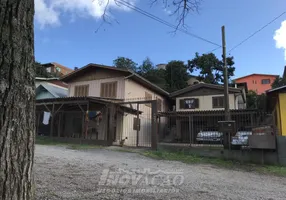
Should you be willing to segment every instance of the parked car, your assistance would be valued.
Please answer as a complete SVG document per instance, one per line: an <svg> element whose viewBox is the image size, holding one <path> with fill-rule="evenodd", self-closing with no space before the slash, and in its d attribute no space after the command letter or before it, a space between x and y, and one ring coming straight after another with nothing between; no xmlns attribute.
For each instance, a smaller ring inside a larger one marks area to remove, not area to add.
<svg viewBox="0 0 286 200"><path fill-rule="evenodd" d="M232 139L231 144L235 146L244 146L248 145L248 136L253 134L252 133L251 131L238 131L235 136L232 137Z"/></svg>
<svg viewBox="0 0 286 200"><path fill-rule="evenodd" d="M200 131L197 135L196 141L199 143L223 143L223 134L222 132L214 131Z"/></svg>

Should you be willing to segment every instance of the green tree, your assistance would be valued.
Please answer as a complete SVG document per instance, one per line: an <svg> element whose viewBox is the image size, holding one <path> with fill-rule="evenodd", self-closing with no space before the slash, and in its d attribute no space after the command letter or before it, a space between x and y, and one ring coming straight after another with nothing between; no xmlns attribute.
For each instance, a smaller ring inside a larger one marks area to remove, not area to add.
<svg viewBox="0 0 286 200"><path fill-rule="evenodd" d="M114 66L121 69L125 69L130 70L136 72L137 70L137 63L136 63L131 59L124 57L116 57L118 58L113 61Z"/></svg>
<svg viewBox="0 0 286 200"><path fill-rule="evenodd" d="M47 71L41 64L42 63L40 63L36 61L35 64L35 71L36 77L42 77L47 78L52 77L52 74L48 72Z"/></svg>
<svg viewBox="0 0 286 200"><path fill-rule="evenodd" d="M247 103L246 101L247 107L247 109L253 109L266 110L266 95L264 94L258 95L255 91L249 90L246 96Z"/></svg>
<svg viewBox="0 0 286 200"><path fill-rule="evenodd" d="M166 83L166 88L168 92L173 92L184 88L188 86L187 82L189 78L189 76L187 72L187 67L184 63L183 61L175 61L177 60L169 62L166 66L166 73L165 77Z"/></svg>
<svg viewBox="0 0 286 200"><path fill-rule="evenodd" d="M206 83L215 84L220 84L224 82L224 75L223 71L224 69L223 62L216 57L213 53L199 55L197 52L194 59L188 61L188 69L190 73L197 72L199 72L198 79ZM228 77L229 80L231 76L234 76L235 67L233 66L234 64L233 57L227 57Z"/></svg>
<svg viewBox="0 0 286 200"><path fill-rule="evenodd" d="M0 25L1 29L0 46L0 122L0 200L15 199L20 200L34 200L33 166L34 152L35 128L35 86L34 82L35 72L34 47L34 0L0 0Z"/></svg>
<svg viewBox="0 0 286 200"><path fill-rule="evenodd" d="M285 86L286 84L286 76L285 78L279 77L277 77L273 83L272 86L273 89L276 88L283 86Z"/></svg>
<svg viewBox="0 0 286 200"><path fill-rule="evenodd" d="M152 83L156 85L165 90L166 90L166 81L165 76L166 78L166 71L162 69L156 69L154 65L150 59L150 58L147 57L142 63L143 64L139 67L138 74L140 75Z"/></svg>
<svg viewBox="0 0 286 200"><path fill-rule="evenodd" d="M147 73L155 68L153 63L152 62L149 57L146 57L145 61L144 59L141 66L140 64L138 71L138 74L142 75Z"/></svg>

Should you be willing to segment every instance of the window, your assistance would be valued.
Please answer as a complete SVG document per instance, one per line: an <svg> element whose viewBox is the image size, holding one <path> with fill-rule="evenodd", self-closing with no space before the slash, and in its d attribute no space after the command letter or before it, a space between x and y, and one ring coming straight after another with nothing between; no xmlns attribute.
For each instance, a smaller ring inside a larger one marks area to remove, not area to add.
<svg viewBox="0 0 286 200"><path fill-rule="evenodd" d="M213 108L224 108L224 97L222 96L220 97L212 97L212 100Z"/></svg>
<svg viewBox="0 0 286 200"><path fill-rule="evenodd" d="M75 86L74 95L74 96L78 97L83 96L88 96L89 94L89 85L77 85L79 86Z"/></svg>
<svg viewBox="0 0 286 200"><path fill-rule="evenodd" d="M162 111L162 100L158 98L157 101L157 105L158 111Z"/></svg>
<svg viewBox="0 0 286 200"><path fill-rule="evenodd" d="M261 83L264 84L270 84L270 79L262 79Z"/></svg>
<svg viewBox="0 0 286 200"><path fill-rule="evenodd" d="M180 102L180 108L183 109L194 109L199 108L199 99L197 98L191 98L189 99L181 99Z"/></svg>
<svg viewBox="0 0 286 200"><path fill-rule="evenodd" d="M104 98L117 98L117 82L108 82L106 83L101 83L101 89L100 96Z"/></svg>
<svg viewBox="0 0 286 200"><path fill-rule="evenodd" d="M151 94L147 92L145 92L145 100L152 100L152 94ZM151 104L149 103L148 104L144 104L146 105L144 106L151 107Z"/></svg>

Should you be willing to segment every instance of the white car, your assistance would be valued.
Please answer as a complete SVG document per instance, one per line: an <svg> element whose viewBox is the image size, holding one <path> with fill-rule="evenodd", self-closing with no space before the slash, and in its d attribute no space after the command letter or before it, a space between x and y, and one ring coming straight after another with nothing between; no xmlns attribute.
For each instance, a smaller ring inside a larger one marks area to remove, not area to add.
<svg viewBox="0 0 286 200"><path fill-rule="evenodd" d="M223 133L216 131L200 131L197 135L196 139L198 143L205 143L203 142L210 143L222 143L223 139Z"/></svg>
<svg viewBox="0 0 286 200"><path fill-rule="evenodd" d="M248 145L248 136L253 134L252 133L251 131L238 131L234 137L232 137L232 141L231 144L234 145L239 146L243 146Z"/></svg>

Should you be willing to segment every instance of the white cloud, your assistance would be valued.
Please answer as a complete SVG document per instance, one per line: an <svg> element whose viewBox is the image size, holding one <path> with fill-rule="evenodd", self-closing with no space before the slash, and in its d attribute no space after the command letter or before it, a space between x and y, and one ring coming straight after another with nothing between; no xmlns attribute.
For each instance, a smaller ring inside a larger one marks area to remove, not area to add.
<svg viewBox="0 0 286 200"><path fill-rule="evenodd" d="M276 42L276 47L280 49L284 49L285 55L285 61L286 59L286 20L281 23L281 27L277 30L275 32L274 39Z"/></svg>
<svg viewBox="0 0 286 200"><path fill-rule="evenodd" d="M106 6L108 2L108 10L113 9L125 11L129 11L130 9L120 4L116 3L116 0L35 0L35 18L36 22L40 24L41 28L47 25L60 25L61 23L60 18L61 14L66 13L73 17L75 16L80 17L92 17L96 19L100 18L103 14ZM135 4L137 0L125 0L133 5Z"/></svg>

